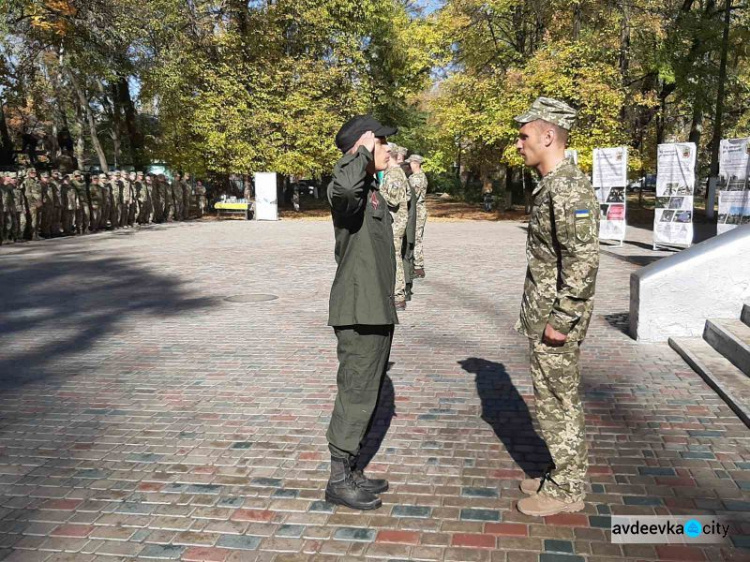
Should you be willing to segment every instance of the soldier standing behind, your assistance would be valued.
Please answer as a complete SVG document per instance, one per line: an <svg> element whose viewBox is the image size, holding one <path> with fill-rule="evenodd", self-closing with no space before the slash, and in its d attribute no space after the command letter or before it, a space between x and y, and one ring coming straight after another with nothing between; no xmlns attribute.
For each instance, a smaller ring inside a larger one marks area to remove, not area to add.
<svg viewBox="0 0 750 562"><path fill-rule="evenodd" d="M386 203L380 193L374 177L376 172L385 169L389 160L389 150L385 137L397 132L395 128L385 127L369 115L355 117L343 125L336 137L336 144L343 155L334 168L333 177L327 191L334 226L337 269L330 296L328 325L333 326L338 343L337 350L339 365L337 377L338 391L327 435L331 457L331 474L324 495L327 501L355 509L376 509L383 504L376 494L388 491L388 481L367 478L357 463L359 452L376 407L390 352L394 328L398 320L392 297L395 279L395 255L392 243L393 236Z"/></svg>
<svg viewBox="0 0 750 562"><path fill-rule="evenodd" d="M397 310L406 310L406 294L405 277L401 251L408 220L408 181L405 174L394 157L389 160L388 167L385 171L382 185L380 190L387 203L393 219L393 238L396 263L395 304ZM390 142L389 146L391 153L396 153L399 147Z"/></svg>
<svg viewBox="0 0 750 562"><path fill-rule="evenodd" d="M197 199L197 208L198 218L202 218L206 208L206 189L201 180L197 180L196 185L195 192Z"/></svg>
<svg viewBox="0 0 750 562"><path fill-rule="evenodd" d="M51 224L51 232L53 236L59 236L63 231L63 211L64 207L63 190L63 181L59 171L55 170L51 173L51 178L49 183L53 202L53 212Z"/></svg>
<svg viewBox="0 0 750 562"><path fill-rule="evenodd" d="M42 225L44 198L44 188L37 178L37 174L35 168L29 168L23 183L23 191L25 196L26 208L29 217L30 235L32 240L40 240L40 229Z"/></svg>
<svg viewBox="0 0 750 562"><path fill-rule="evenodd" d="M25 239L28 222L28 216L23 181L19 176L13 173L10 177L10 182L13 194L13 199L14 207L12 228L14 241Z"/></svg>
<svg viewBox="0 0 750 562"><path fill-rule="evenodd" d="M108 195L103 185L107 182L106 174L93 175L89 190L91 205L91 232L97 232L107 224L103 214L107 207L106 203Z"/></svg>
<svg viewBox="0 0 750 562"><path fill-rule="evenodd" d="M417 200L416 205L417 218L416 235L414 254L415 277L425 278L424 263L423 238L427 218L426 197L428 182L426 175L422 170L422 165L423 159L420 155L412 154L407 161L412 169L412 174L409 178L409 182L415 192Z"/></svg>
<svg viewBox="0 0 750 562"><path fill-rule="evenodd" d="M163 222L172 222L174 214L174 204L172 190L171 186L167 180L166 176L163 174L159 174L159 180L160 190L163 195L162 199L164 203L163 209Z"/></svg>
<svg viewBox="0 0 750 562"><path fill-rule="evenodd" d="M89 231L91 222L90 219L90 206L85 179L80 171L76 170L73 174L72 185L75 192L75 206L76 216L75 220L76 230L77 234L85 234Z"/></svg>
<svg viewBox="0 0 750 562"><path fill-rule="evenodd" d="M71 182L70 176L66 175L61 179L61 199L63 204L62 215L62 227L65 235L71 235L75 234L76 227L75 223L76 213L76 201L77 197L75 189Z"/></svg>
<svg viewBox="0 0 750 562"><path fill-rule="evenodd" d="M527 515L546 516L564 512L575 512L584 509L584 485L588 466L584 413L579 394L580 374L580 348L590 323L599 261L598 232L599 206L593 189L587 177L564 155L568 137L576 115L575 109L557 100L542 97L537 99L526 113L516 118L521 125L516 147L527 166L535 168L543 178L534 191L532 211L528 229L527 252L528 265L519 321L515 328L530 340L531 374L534 386L537 416L543 437L551 453L553 464L542 479L525 479L520 489L530 496L518 502L518 510Z"/></svg>
<svg viewBox="0 0 750 562"><path fill-rule="evenodd" d="M183 220L189 220L190 216L191 198L190 196L191 192L190 175L186 173L184 176L182 183L183 207Z"/></svg>
<svg viewBox="0 0 750 562"><path fill-rule="evenodd" d="M181 221L183 218L183 208L182 210L183 195L181 178L181 174L175 174L173 182L171 184L170 189L172 197L173 209L172 218L177 221Z"/></svg>

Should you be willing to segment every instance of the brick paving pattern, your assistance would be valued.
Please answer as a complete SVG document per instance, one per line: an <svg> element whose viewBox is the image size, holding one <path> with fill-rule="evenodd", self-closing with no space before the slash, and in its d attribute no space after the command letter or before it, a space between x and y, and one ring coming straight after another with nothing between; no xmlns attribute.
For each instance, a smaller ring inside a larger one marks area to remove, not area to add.
<svg viewBox="0 0 750 562"><path fill-rule="evenodd" d="M366 453L375 456L368 471L388 477L392 485L379 511L362 514L322 502L328 467L325 433L335 390L335 337L326 322L328 292L334 271L332 226L326 222L285 221L277 223L232 221L162 226L0 248L0 559L11 561L63 560L316 561L361 559L447 561L572 562L618 560L749 560L750 523L725 546L617 545L609 541L610 514L728 514L750 522L750 432L715 393L666 345L635 344L626 334L630 272L665 253L651 251L648 232L632 229L629 244L604 248L595 316L583 356L583 387L591 458L590 488L585 512L537 519L516 512L519 478L546 465L547 451L535 430L526 341L512 331L519 305L525 266L525 231L522 223L430 222L425 243L427 279L421 280L396 332L391 365ZM255 303L249 295L271 293L279 298Z"/></svg>

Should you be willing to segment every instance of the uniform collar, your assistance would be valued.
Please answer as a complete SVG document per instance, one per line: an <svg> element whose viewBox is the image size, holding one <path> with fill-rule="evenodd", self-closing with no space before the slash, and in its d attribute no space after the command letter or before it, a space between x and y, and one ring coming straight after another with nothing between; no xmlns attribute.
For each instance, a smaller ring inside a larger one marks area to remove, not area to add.
<svg viewBox="0 0 750 562"><path fill-rule="evenodd" d="M561 170L569 162L567 158L563 158L548 174L542 177L535 188L532 193L532 197L537 195L545 186L547 182L553 179Z"/></svg>

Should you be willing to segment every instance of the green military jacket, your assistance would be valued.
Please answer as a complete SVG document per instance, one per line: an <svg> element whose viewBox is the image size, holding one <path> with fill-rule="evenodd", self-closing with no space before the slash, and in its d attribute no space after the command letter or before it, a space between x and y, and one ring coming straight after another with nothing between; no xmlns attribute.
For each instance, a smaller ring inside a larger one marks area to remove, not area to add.
<svg viewBox="0 0 750 562"><path fill-rule="evenodd" d="M89 191L91 204L91 209L99 209L105 206L105 198L107 195L104 189L100 183L91 183L89 187Z"/></svg>
<svg viewBox="0 0 750 562"><path fill-rule="evenodd" d="M374 178L366 169L374 156L365 148L361 146L356 153L343 156L334 167L333 178L327 189L328 200L331 207L335 236L335 256L338 266L330 294L328 326L369 325L390 325L398 323L394 300L395 275L396 267L391 218L385 201Z"/></svg>
<svg viewBox="0 0 750 562"><path fill-rule="evenodd" d="M87 192L86 185L85 181L81 180L76 180L74 179L70 181L72 185L75 190L77 197L77 201L76 208L81 210L84 206L88 206L88 197Z"/></svg>
<svg viewBox="0 0 750 562"><path fill-rule="evenodd" d="M568 342L584 340L592 313L596 279L599 263L599 205L590 181L572 162L565 159L553 170L543 178L534 191L531 215L528 229L527 250L528 265L519 321L515 328L522 334L536 341L541 341L547 324L568 337Z"/></svg>
<svg viewBox="0 0 750 562"><path fill-rule="evenodd" d="M409 183L405 173L398 165L385 170L383 178L383 183L381 187L381 192L392 212L396 212L401 211L406 214L407 211L406 206L409 199Z"/></svg>
<svg viewBox="0 0 750 562"><path fill-rule="evenodd" d="M27 206L30 211L41 208L43 204L45 191L41 183L36 179L26 178L23 182L23 188L25 197L27 202Z"/></svg>
<svg viewBox="0 0 750 562"><path fill-rule="evenodd" d="M409 182L416 194L418 205L423 205L425 202L428 184L427 175L423 172L413 173L409 178Z"/></svg>

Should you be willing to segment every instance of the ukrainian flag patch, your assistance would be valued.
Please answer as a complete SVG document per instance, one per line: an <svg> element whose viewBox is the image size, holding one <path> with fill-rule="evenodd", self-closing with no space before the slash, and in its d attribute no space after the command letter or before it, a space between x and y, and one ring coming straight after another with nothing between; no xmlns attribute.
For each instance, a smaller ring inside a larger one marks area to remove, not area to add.
<svg viewBox="0 0 750 562"><path fill-rule="evenodd" d="M575 215L577 219L588 218L590 217L590 211L587 209L583 209L581 210L577 210L575 211Z"/></svg>

